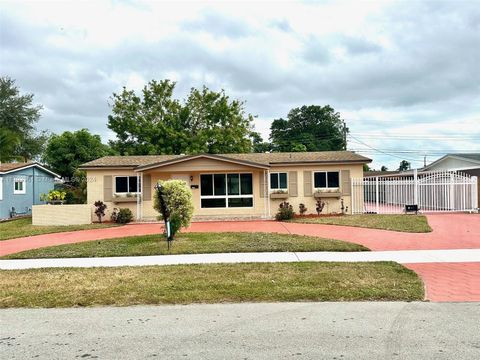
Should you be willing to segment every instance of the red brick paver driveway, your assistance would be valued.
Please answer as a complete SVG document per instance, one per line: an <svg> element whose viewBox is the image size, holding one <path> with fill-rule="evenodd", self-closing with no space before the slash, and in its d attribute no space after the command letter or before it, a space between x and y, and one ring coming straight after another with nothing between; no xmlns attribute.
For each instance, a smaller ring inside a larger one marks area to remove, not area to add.
<svg viewBox="0 0 480 360"><path fill-rule="evenodd" d="M194 232L268 232L287 233L316 236L341 240L365 245L373 251L390 250L423 250L446 249L480 249L480 215L460 214L436 214L427 216L429 223L433 230L431 233L419 234L329 225L288 223L281 223L273 221L252 221L244 222L240 221L206 222L194 223L187 231ZM428 264L409 264L408 267L417 272L422 278L426 284L427 298L436 301L480 301L480 263L432 263ZM133 224L120 227L51 234L0 241L0 256L42 247L86 241L132 236L155 234L162 233L161 224Z"/></svg>
<svg viewBox="0 0 480 360"><path fill-rule="evenodd" d="M480 262L474 263L427 263L405 264L404 265L418 274L423 279L426 289L426 298L432 301L480 301Z"/></svg>

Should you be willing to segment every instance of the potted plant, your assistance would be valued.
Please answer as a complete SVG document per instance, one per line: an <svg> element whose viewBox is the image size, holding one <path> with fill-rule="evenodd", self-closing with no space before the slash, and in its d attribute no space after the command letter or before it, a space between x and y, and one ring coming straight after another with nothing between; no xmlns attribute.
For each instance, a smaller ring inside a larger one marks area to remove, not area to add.
<svg viewBox="0 0 480 360"><path fill-rule="evenodd" d="M61 204L59 205L63 204L66 196L66 192L57 190L51 190L47 193L49 194L42 193L40 196L40 200L45 202L48 204L56 205Z"/></svg>

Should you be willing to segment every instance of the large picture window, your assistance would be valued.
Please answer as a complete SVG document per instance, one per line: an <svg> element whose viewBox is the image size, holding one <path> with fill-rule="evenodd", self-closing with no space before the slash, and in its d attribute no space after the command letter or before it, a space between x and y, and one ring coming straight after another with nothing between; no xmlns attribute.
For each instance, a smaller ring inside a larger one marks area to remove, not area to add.
<svg viewBox="0 0 480 360"><path fill-rule="evenodd" d="M201 194L201 208L219 208L242 207L253 207L253 178L251 173L235 173L233 174L203 174L200 176Z"/></svg>
<svg viewBox="0 0 480 360"><path fill-rule="evenodd" d="M317 188L338 188L339 186L339 174L338 170L333 172L315 172L314 175L314 187Z"/></svg>
<svg viewBox="0 0 480 360"><path fill-rule="evenodd" d="M287 190L288 188L287 173L271 173L270 176L270 189L275 190Z"/></svg>
<svg viewBox="0 0 480 360"><path fill-rule="evenodd" d="M140 189L137 190L137 177L135 176L118 176L116 177L115 178L115 193L119 194L124 193L135 193L140 192Z"/></svg>

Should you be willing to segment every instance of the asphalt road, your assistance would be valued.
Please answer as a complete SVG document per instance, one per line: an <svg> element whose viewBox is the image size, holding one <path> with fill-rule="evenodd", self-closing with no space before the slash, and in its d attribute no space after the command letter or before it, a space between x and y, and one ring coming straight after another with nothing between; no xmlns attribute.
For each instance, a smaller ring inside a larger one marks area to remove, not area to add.
<svg viewBox="0 0 480 360"><path fill-rule="evenodd" d="M145 306L118 308L107 307L66 309L9 309L0 311L0 358L5 359L144 359L361 359L480 359L480 303L366 303L315 303L231 304L172 306Z"/></svg>

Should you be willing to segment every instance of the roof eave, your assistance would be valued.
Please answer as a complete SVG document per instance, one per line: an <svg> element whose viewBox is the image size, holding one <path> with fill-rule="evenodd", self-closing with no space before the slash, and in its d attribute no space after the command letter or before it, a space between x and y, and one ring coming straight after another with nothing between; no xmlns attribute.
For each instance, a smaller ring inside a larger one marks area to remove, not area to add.
<svg viewBox="0 0 480 360"><path fill-rule="evenodd" d="M271 167L268 165L258 163L230 158L213 154L199 154L197 155L191 155L175 159L145 165L139 166L135 169L135 172L139 172L176 164L187 161L192 160L199 158L208 158L225 162L246 166L264 169L268 169Z"/></svg>
<svg viewBox="0 0 480 360"><path fill-rule="evenodd" d="M290 165L291 166L306 164L310 165L319 164L323 165L334 164L341 164L345 163L352 164L361 164L370 163L373 161L370 159L366 159L364 160L332 160L326 161L328 160L322 161L302 161L280 162L270 162L271 167L272 166L277 166L279 165L286 166Z"/></svg>
<svg viewBox="0 0 480 360"><path fill-rule="evenodd" d="M141 165L90 165L88 166L82 166L78 167L78 169L83 170L89 170L108 169L119 169L117 168L126 169L134 169Z"/></svg>
<svg viewBox="0 0 480 360"><path fill-rule="evenodd" d="M60 175L55 173L47 168L36 162L34 162L23 166L19 167L9 170L1 172L3 171L0 171L1 176L2 175L4 175L33 167L37 167L50 174L57 178L61 178L61 176Z"/></svg>

